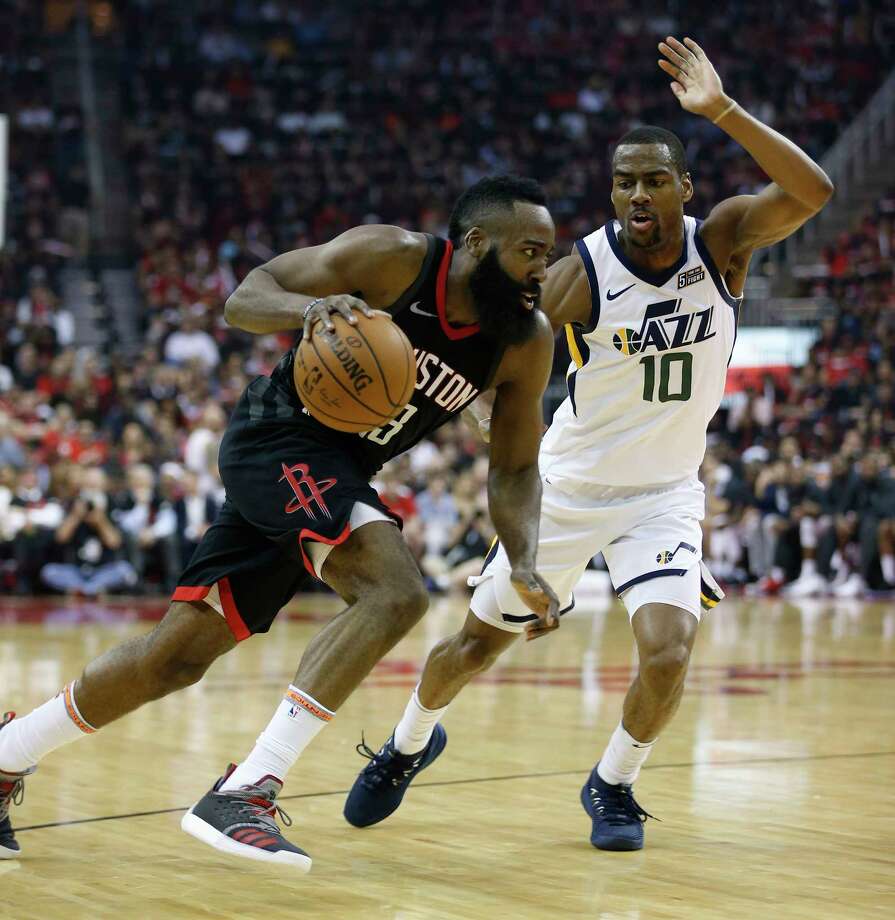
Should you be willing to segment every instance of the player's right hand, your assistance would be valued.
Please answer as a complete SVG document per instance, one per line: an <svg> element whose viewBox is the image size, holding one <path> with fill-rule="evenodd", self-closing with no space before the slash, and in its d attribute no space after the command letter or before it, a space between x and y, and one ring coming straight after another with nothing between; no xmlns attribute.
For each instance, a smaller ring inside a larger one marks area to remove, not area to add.
<svg viewBox="0 0 895 920"><path fill-rule="evenodd" d="M332 314L340 315L350 323L356 325L355 311L361 312L365 317L372 318L383 311L374 310L362 300L351 295L339 294L316 299L304 315L303 337L307 339L315 322L322 322L326 332L331 333L336 330L331 318Z"/></svg>
<svg viewBox="0 0 895 920"><path fill-rule="evenodd" d="M511 584L525 604L537 615L538 619L528 624L526 628L526 642L559 628L560 623L558 598L547 582L535 571L513 569L510 578Z"/></svg>

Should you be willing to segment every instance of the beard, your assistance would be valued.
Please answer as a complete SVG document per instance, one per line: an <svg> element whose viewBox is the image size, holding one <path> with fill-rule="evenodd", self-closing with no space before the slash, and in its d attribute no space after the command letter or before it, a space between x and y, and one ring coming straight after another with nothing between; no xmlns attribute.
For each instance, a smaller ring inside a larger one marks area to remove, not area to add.
<svg viewBox="0 0 895 920"><path fill-rule="evenodd" d="M535 308L540 304L540 285L536 282L525 284L517 281L504 271L499 262L496 248L492 246L472 272L469 283L481 330L485 335L505 345L519 345L530 339L536 328L535 310L526 308L522 301L522 294L535 295Z"/></svg>
<svg viewBox="0 0 895 920"><path fill-rule="evenodd" d="M661 228L657 220L656 221L649 236L645 238L639 238L631 233L627 233L627 240L633 247L646 250L658 248L663 242Z"/></svg>

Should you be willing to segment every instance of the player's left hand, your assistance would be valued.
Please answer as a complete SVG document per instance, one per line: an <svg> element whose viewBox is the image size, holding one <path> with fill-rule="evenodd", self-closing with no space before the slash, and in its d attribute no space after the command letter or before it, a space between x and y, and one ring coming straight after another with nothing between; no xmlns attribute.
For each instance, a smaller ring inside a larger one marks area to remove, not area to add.
<svg viewBox="0 0 895 920"><path fill-rule="evenodd" d="M665 58L658 61L659 67L673 78L670 86L683 109L714 120L732 101L724 94L722 83L714 67L698 44L690 38L684 38L683 43L670 35L665 41L659 43L658 48Z"/></svg>
<svg viewBox="0 0 895 920"><path fill-rule="evenodd" d="M536 571L524 569L513 569L510 578L512 585L525 604L539 617L526 627L526 641L531 640L558 628L560 624L558 598L552 589Z"/></svg>

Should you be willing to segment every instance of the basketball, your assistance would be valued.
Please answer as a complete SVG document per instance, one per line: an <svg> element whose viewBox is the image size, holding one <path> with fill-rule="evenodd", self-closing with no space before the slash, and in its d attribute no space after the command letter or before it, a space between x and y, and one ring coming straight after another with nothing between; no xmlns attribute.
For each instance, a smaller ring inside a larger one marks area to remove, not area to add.
<svg viewBox="0 0 895 920"><path fill-rule="evenodd" d="M353 326L340 315L331 315L335 330L329 333L321 322L315 323L309 338L302 341L297 350L294 368L294 381L299 396L310 414L323 424L338 431L358 433L377 428L394 418L402 411L412 396L416 380L416 365L412 346L403 331L386 316L378 314L370 318L356 312L357 325Z"/></svg>

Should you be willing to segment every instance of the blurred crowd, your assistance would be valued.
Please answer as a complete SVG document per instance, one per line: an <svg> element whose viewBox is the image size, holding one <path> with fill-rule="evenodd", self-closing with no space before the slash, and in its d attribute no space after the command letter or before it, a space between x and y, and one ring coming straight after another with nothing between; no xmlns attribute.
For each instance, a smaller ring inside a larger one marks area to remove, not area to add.
<svg viewBox="0 0 895 920"><path fill-rule="evenodd" d="M547 0L484 4L465 0L343 0L332 5L299 0L209 2L204 0L132 0L121 13L120 32L126 44L126 151L129 158L145 300L153 324L174 324L192 304L218 301L247 270L275 253L320 242L362 222L386 222L444 234L450 205L463 189L486 173L508 171L537 177L548 189L560 250L609 218L608 160L615 140L636 123L658 123L674 130L684 139L696 189L690 212L702 217L723 196L754 191L764 180L752 162L716 127L681 110L656 62L656 43L670 33L694 35L704 45L735 99L819 158L868 99L895 62L895 10L882 0L814 0L796 5L706 1L631 3L627 0Z"/></svg>
<svg viewBox="0 0 895 920"><path fill-rule="evenodd" d="M215 454L230 409L251 377L270 372L291 338L247 336L224 325L221 304L248 270L277 252L322 241L357 223L380 220L443 234L451 201L484 173L507 170L536 176L547 185L563 246L608 218L608 157L615 139L641 121L663 124L679 132L686 144L698 195L688 211L700 216L723 195L752 191L763 181L748 159L714 127L681 111L656 65L655 42L670 33L695 35L711 56L732 95L818 158L869 97L895 60L895 13L884 1L813 0L794 7L748 3L631 4L624 0L495 3L352 0L326 5L303 0L135 0L115 7L114 27L104 39L122 47L123 145L131 180L138 283L143 303L141 351L133 356L79 349L59 270L86 253L88 196L81 110L54 106L39 4L0 0L0 96L12 122L9 237L0 264L0 592L166 593L224 499ZM891 436L895 427L893 237L895 196L889 195L856 230L837 239L805 292L831 295L839 310L823 327L805 367L728 398L712 426L704 477L708 493L706 555L723 579L764 592L857 592L894 586ZM458 422L383 470L376 487L405 520L405 534L433 590L450 590L479 565L492 536L484 495L486 473L482 445Z"/></svg>
<svg viewBox="0 0 895 920"><path fill-rule="evenodd" d="M767 376L762 387L731 396L712 423L712 444L702 473L708 494L706 553L723 579L752 583L754 591L806 596L832 592L842 597L895 588L895 331L895 190L883 195L852 231L845 231L823 252L823 261L801 282L804 294L829 295L837 307L836 316L823 320L806 364L783 381Z"/></svg>

